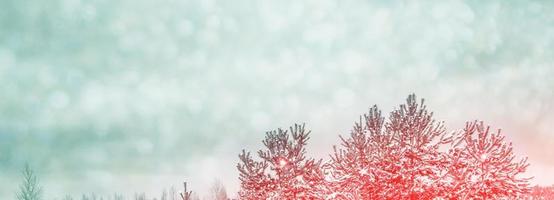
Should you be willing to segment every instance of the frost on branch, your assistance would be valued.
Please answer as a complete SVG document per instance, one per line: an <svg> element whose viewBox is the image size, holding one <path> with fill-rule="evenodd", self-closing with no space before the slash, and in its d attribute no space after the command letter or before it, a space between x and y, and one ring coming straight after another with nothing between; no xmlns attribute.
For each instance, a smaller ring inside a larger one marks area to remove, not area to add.
<svg viewBox="0 0 554 200"><path fill-rule="evenodd" d="M259 150L257 155L261 160L254 160L249 152L243 151L239 156L240 162L237 166L239 173L239 177L241 184L239 195L241 199L320 199L322 195L323 185L323 176L320 170L321 160L317 161L305 157L306 152L305 147L309 138L310 131L306 131L303 125L296 125L287 130L279 129L272 131L266 133L266 137L263 141L265 148L264 150Z"/></svg>

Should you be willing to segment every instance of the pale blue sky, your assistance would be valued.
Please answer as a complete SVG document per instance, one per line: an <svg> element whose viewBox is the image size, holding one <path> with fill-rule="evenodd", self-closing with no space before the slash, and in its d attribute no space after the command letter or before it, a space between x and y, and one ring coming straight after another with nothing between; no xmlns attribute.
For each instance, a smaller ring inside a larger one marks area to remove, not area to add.
<svg viewBox="0 0 554 200"><path fill-rule="evenodd" d="M264 131L304 121L313 131L309 149L311 155L325 159L332 145L338 143L338 134L347 133L355 120L373 104L378 104L386 114L410 93L426 98L430 109L453 130L461 129L466 120L482 119L500 129L513 141L518 155L529 155L529 174L536 176L534 184L554 184L554 134L550 128L554 118L554 3L547 1L374 1L350 0L265 1L243 0L232 1L196 0L88 0L0 0L0 199L12 198L19 179L18 170L28 161L40 175L47 197L60 197L67 194L145 191L152 196L186 178L197 191L204 192L214 179L220 179L231 192L236 192L238 184L236 168L237 155L242 148L254 149L260 146Z"/></svg>

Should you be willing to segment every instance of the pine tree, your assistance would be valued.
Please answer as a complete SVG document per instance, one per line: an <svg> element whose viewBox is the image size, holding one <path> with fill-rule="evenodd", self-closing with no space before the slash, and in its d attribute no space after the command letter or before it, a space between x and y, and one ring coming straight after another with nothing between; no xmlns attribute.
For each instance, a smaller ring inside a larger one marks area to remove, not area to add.
<svg viewBox="0 0 554 200"><path fill-rule="evenodd" d="M383 144L387 144L391 141L379 141L391 138L382 137L382 133L384 119L381 115L381 111L375 106L370 109L369 113L363 116L364 122L360 116L360 122L356 123L348 138L339 136L342 142L341 149L334 147L334 153L331 157L331 160L324 166L328 174L328 196L334 199L371 199L376 197L379 181L377 173L377 161L380 159L378 153L384 153L376 150Z"/></svg>
<svg viewBox="0 0 554 200"><path fill-rule="evenodd" d="M386 129L386 135L390 138L387 146L381 145L386 154L380 161L380 167L384 173L382 177L387 184L379 191L385 191L379 195L383 196L381 197L407 199L429 199L436 195L440 188L439 181L445 171L445 165L444 158L447 156L438 149L452 141L452 136L446 133L446 130L442 122L438 122L433 119L433 113L428 111L422 99L418 105L416 96L412 94L407 99L406 104L400 105L400 108L390 113L389 120L385 125Z"/></svg>
<svg viewBox="0 0 554 200"><path fill-rule="evenodd" d="M26 164L23 171L22 172L23 177L23 181L20 186L20 189L16 196L18 200L40 200L41 198L41 188L38 183L38 179L28 164Z"/></svg>
<svg viewBox="0 0 554 200"><path fill-rule="evenodd" d="M529 178L520 177L529 165L526 158L517 161L513 152L513 148L511 143L506 143L505 139L500 130L492 134L489 126L485 126L483 122L468 122L450 153L451 165L448 178L453 181L450 185L450 198L457 199L493 199L512 198L516 197L521 198L530 192L530 188L528 183Z"/></svg>
<svg viewBox="0 0 554 200"><path fill-rule="evenodd" d="M444 154L438 150L441 146L450 142L452 138L446 132L442 123L432 119L432 112L428 112L422 100L418 105L415 95L411 95L407 98L407 102L391 113L387 122L381 115L381 111L375 106L370 109L369 114L364 115L363 122L356 123L348 139L342 138L342 149L335 148L334 154L327 166L331 187L333 191L332 195L342 199L416 199L433 197L437 190L440 173L444 171Z"/></svg>
<svg viewBox="0 0 554 200"><path fill-rule="evenodd" d="M253 199L268 199L269 193L273 190L270 177L265 174L268 168L268 163L264 161L256 161L251 157L250 153L243 150L239 157L241 162L237 166L239 173L240 186L239 197L242 199L250 200Z"/></svg>
<svg viewBox="0 0 554 200"><path fill-rule="evenodd" d="M263 143L266 149L258 151L258 155L261 160L256 162L251 156L249 152L243 151L239 156L240 162L237 166L240 175L241 187L239 194L241 199L322 199L323 175L320 169L321 164L321 160L317 161L305 157L306 152L305 147L309 138L310 131L306 131L303 125L296 124L288 130L279 129L267 132L266 137Z"/></svg>

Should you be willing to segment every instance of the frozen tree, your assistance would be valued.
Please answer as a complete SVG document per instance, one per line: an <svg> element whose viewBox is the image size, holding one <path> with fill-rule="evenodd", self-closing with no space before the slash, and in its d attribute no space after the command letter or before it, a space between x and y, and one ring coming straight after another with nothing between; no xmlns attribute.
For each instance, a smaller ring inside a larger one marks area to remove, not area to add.
<svg viewBox="0 0 554 200"><path fill-rule="evenodd" d="M464 130L448 134L443 124L433 119L433 113L427 110L423 100L418 102L415 95L409 95L406 102L391 112L388 118L383 117L380 110L375 105L355 124L348 137L340 136L341 146L335 147L329 161L322 166L323 172L319 171L320 162L316 162L312 159L306 160L304 156L304 147L308 138L303 126L297 125L288 132L280 129L268 133L263 143L267 149L258 152L261 161L254 160L249 152L244 151L239 155L241 162L238 167L240 173L241 187L239 195L242 199L423 199L491 199L524 198L529 191L528 179L519 177L528 166L525 158L516 162L511 143L505 143L505 138L498 132L493 134L481 123L468 123ZM324 182L320 179L324 172Z"/></svg>
<svg viewBox="0 0 554 200"><path fill-rule="evenodd" d="M436 187L434 183L439 179L439 172L443 171L441 163L442 154L438 151L441 144L448 143L450 139L447 135L443 125L434 121L431 113L427 111L422 99L420 106L417 102L415 95L409 95L406 104L400 105L399 109L393 111L386 122L379 109L375 106L371 108L368 114L364 115L362 120L354 126L349 138L342 138L342 149L336 148L328 165L330 186L335 193L331 194L339 198L352 199L399 198L403 199L432 197Z"/></svg>
<svg viewBox="0 0 554 200"><path fill-rule="evenodd" d="M520 198L529 193L530 189L528 182L529 178L520 177L529 165L526 158L519 160L515 160L512 143L506 143L505 138L499 130L495 132L491 132L489 126L485 126L483 122L476 121L467 123L465 128L450 151L450 169L447 178L451 180L449 198L460 199L497 199L518 197Z"/></svg>
<svg viewBox="0 0 554 200"><path fill-rule="evenodd" d="M412 94L407 98L407 102L392 112L389 117L389 121L385 125L385 138L390 138L385 141L389 141L388 145L380 144L381 148L384 148L384 155L379 162L382 174L383 181L387 183L380 191L387 197L406 199L426 199L435 196L440 188L438 184L444 170L446 155L438 150L442 145L449 144L452 140L451 135L447 134L444 126L442 122L438 122L433 119L433 113L428 111L423 100L418 105L416 96Z"/></svg>
<svg viewBox="0 0 554 200"><path fill-rule="evenodd" d="M432 198L438 191L441 175L445 171L446 165L444 159L446 155L438 150L441 146L450 142L452 137L447 134L442 122L436 122L423 103L418 104L415 95L411 95L407 98L407 102L391 113L387 121L382 117L380 112L376 106L370 109L369 114L364 115L362 120L354 126L349 138L341 138L342 144L340 149L336 147L330 161L326 166L329 184L332 190L330 194L333 198L348 199L425 199Z"/></svg>
<svg viewBox="0 0 554 200"><path fill-rule="evenodd" d="M22 173L23 177L23 181L19 187L19 191L16 195L17 199L20 200L37 200L41 199L41 188L38 183L38 180L34 172L33 172L28 164L26 164Z"/></svg>
<svg viewBox="0 0 554 200"><path fill-rule="evenodd" d="M342 148L338 149L334 146L334 153L331 157L331 161L324 166L327 170L328 192L329 197L335 199L371 199L375 197L378 187L377 162L380 158L376 149L381 144L387 144L391 141L377 141L383 139L391 139L389 138L381 137L384 119L381 115L381 111L375 106L370 109L369 113L363 116L364 122L360 118L360 122L356 123L348 138L339 136L342 142Z"/></svg>
<svg viewBox="0 0 554 200"><path fill-rule="evenodd" d="M252 199L266 199L269 197L269 193L273 190L270 177L266 173L269 164L265 161L256 161L251 157L250 152L243 151L239 156L241 163L238 164L237 167L239 171L240 188L239 195L240 198L249 200Z"/></svg>
<svg viewBox="0 0 554 200"><path fill-rule="evenodd" d="M262 141L266 149L258 151L258 155L261 160L257 161L253 159L249 152L244 151L239 155L240 161L237 166L239 171L241 186L239 193L240 199L321 199L323 187L323 175L320 169L321 164L321 160L317 161L305 157L306 152L305 147L309 138L310 131L306 131L303 125L296 124L288 130L279 129L267 132L265 140Z"/></svg>

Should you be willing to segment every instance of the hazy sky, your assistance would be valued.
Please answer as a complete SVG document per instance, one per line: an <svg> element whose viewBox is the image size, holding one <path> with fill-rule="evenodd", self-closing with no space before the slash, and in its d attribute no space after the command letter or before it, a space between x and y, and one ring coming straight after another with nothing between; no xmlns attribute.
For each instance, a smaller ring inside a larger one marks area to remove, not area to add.
<svg viewBox="0 0 554 200"><path fill-rule="evenodd" d="M26 161L38 172L47 198L95 192L101 194L143 192L157 196L163 189L187 179L194 190L204 193L215 179L221 180L232 194L238 190L236 165L238 153L244 148L255 150L260 146L265 131L299 122L313 130L309 148L310 155L325 159L338 141L338 134L348 133L354 121L372 105L377 103L386 114L412 93L424 98L438 120L445 120L449 130L462 129L465 121L479 119L503 131L514 144L517 155L529 155L529 173L537 184L554 184L554 105L554 4L550 1L433 1L291 0L267 1L247 0L220 1L206 0L0 0L0 199L11 199L19 181L19 171Z"/></svg>

